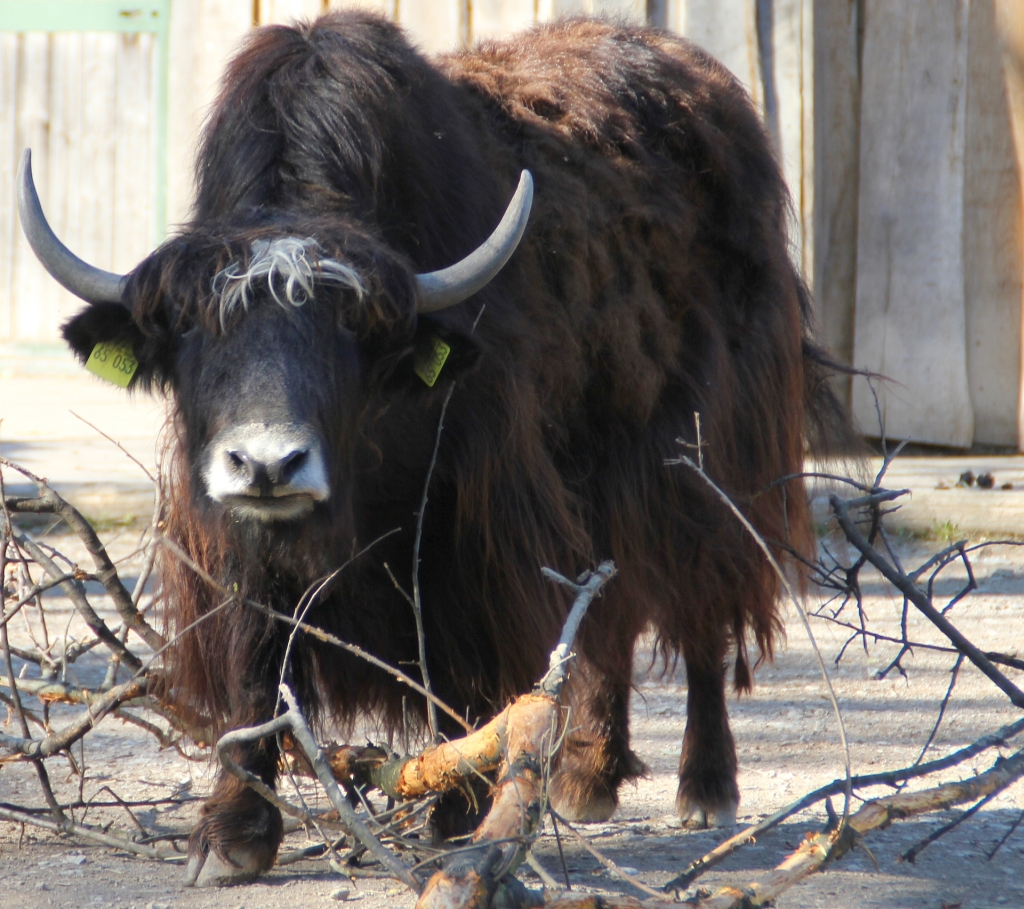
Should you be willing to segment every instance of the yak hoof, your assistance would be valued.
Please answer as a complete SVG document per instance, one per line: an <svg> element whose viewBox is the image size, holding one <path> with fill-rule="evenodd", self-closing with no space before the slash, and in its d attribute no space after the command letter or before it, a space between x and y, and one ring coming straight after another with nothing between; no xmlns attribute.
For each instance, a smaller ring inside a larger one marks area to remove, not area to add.
<svg viewBox="0 0 1024 909"><path fill-rule="evenodd" d="M265 870L257 852L245 849L234 849L230 862L212 850L208 854L194 853L190 856L186 865L184 886L205 887L221 887L244 883L257 877Z"/></svg>
<svg viewBox="0 0 1024 909"><path fill-rule="evenodd" d="M683 827L691 829L703 829L735 826L738 806L738 801L727 801L715 806L701 805L688 798L681 796L677 798L677 811Z"/></svg>

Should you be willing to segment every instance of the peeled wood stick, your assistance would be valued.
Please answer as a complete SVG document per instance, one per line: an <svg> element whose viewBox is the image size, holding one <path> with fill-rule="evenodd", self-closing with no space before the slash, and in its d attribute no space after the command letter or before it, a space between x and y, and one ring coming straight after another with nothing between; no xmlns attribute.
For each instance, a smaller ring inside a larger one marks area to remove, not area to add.
<svg viewBox="0 0 1024 909"><path fill-rule="evenodd" d="M831 795L842 792L846 784L845 779L838 779L809 793L756 824L745 829L720 844L704 856L694 861L679 875L664 886L666 892L683 890L698 877L730 855L743 845L754 842L759 835L776 826L787 818ZM898 782L920 777L951 767L985 750L999 745L1024 732L1024 718L1006 726L943 758L906 768L852 777L853 788L880 785L894 785Z"/></svg>
<svg viewBox="0 0 1024 909"><path fill-rule="evenodd" d="M520 697L482 728L463 738L428 747L420 755L386 761L369 772L370 781L388 795L397 799L410 800L435 792L445 792L457 787L467 778L496 769L503 762L508 751L510 730L535 729L540 725L546 732L550 727L551 699L543 695L530 694Z"/></svg>
<svg viewBox="0 0 1024 909"><path fill-rule="evenodd" d="M851 848L859 837L871 830L886 827L894 821L978 799L1004 788L1024 774L1024 748L1007 759L999 758L990 770L965 781L953 782L919 792L905 793L870 801L849 817L844 830L808 835L797 851L760 881L754 882L742 888L724 887L712 895L693 904L700 909L736 909L763 906L776 898L779 894L819 868L828 859L838 858Z"/></svg>
<svg viewBox="0 0 1024 909"><path fill-rule="evenodd" d="M71 704L91 704L103 698L107 691L79 687L62 682L44 679L20 679L16 680L19 691L33 695L41 700ZM5 676L0 676L0 687L11 687L11 680ZM121 702L121 706L140 706L149 707L149 704L144 702L137 705L126 702Z"/></svg>
<svg viewBox="0 0 1024 909"><path fill-rule="evenodd" d="M492 808L471 839L480 850L450 857L425 886L416 909L488 909L498 886L523 887L506 877L523 861L529 838L539 826L545 794L544 785L556 744L561 709L557 699L567 675L566 664L571 658L570 651L584 613L601 588L617 572L613 562L605 562L580 584L575 584L547 569L544 574L577 591L577 596L549 662L549 670L531 694L521 696L484 729L457 742L449 743L450 752L436 757L447 757L435 781L448 786L468 769L479 770L496 756L500 758L499 780L493 792ZM404 764L400 770L409 773L407 787L425 781L430 758L444 745Z"/></svg>

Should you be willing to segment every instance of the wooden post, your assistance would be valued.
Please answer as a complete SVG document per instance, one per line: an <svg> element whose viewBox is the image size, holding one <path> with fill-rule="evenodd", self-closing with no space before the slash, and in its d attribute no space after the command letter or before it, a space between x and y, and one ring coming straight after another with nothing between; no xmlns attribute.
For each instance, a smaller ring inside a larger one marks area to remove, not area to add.
<svg viewBox="0 0 1024 909"><path fill-rule="evenodd" d="M857 206L859 190L860 67L859 47L861 0L821 0L815 5L813 26L814 34L814 130L813 287L822 340L841 364L852 365L857 261ZM842 376L836 383L843 400L849 403L850 378Z"/></svg>
<svg viewBox="0 0 1024 909"><path fill-rule="evenodd" d="M1007 102L1016 158L1017 191L1015 197L1019 214L1017 220L1018 227L1024 219L1024 9L1018 0L996 0L998 26L1001 34ZM1022 372L1018 397L1017 436L1018 450L1024 450L1024 356L1022 356ZM1020 261L1024 263L1024 240L1018 250ZM1020 348L1024 351L1024 337L1021 337ZM1020 321L1024 332L1024 317ZM1020 299L1024 304L1024 293Z"/></svg>
<svg viewBox="0 0 1024 909"><path fill-rule="evenodd" d="M1014 144L1011 102L1005 72L1004 56L995 0L971 0L969 31L964 196L964 267L968 379L975 418L975 442L1017 446L1018 428L1021 342L1022 253L1023 247L1020 173ZM1020 9L1019 1L1005 6Z"/></svg>
<svg viewBox="0 0 1024 909"><path fill-rule="evenodd" d="M867 0L863 52L854 363L858 367L890 378L877 389L883 425L887 437L962 447L970 446L974 437L974 420L967 375L963 248L963 202L968 18L969 0ZM852 409L864 433L879 433L874 400L865 381L854 381Z"/></svg>

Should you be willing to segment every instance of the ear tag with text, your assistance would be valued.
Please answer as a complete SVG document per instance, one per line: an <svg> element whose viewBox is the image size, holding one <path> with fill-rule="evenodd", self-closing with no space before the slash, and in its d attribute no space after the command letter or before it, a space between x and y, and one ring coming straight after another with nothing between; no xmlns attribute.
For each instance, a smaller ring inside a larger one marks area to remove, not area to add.
<svg viewBox="0 0 1024 909"><path fill-rule="evenodd" d="M127 387L137 370L139 365L129 346L105 342L101 342L95 345L85 365L86 369L102 379L109 381L123 388Z"/></svg>
<svg viewBox="0 0 1024 909"><path fill-rule="evenodd" d="M430 341L431 347L428 353L416 357L414 364L414 371L428 387L433 387L451 351L450 346L440 338L434 337Z"/></svg>

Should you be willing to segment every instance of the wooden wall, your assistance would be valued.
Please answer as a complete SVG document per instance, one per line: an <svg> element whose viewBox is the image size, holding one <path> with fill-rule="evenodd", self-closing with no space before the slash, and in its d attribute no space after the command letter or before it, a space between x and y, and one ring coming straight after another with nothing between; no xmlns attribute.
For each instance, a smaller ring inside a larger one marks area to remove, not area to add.
<svg viewBox="0 0 1024 909"><path fill-rule="evenodd" d="M1020 89L1023 5L1017 0L823 0L816 6L817 204L815 219L815 287L826 338L845 361L889 378L875 384L878 400L865 380L854 380L851 397L855 416L867 434L960 447L978 443L1024 447L1021 416L1022 188L1024 93Z"/></svg>
<svg viewBox="0 0 1024 909"><path fill-rule="evenodd" d="M102 268L126 271L152 246L153 208L154 37L149 34L126 35L109 33L17 34L0 32L0 341L50 342L57 338L59 324L81 304L50 280L35 260L17 223L14 190L16 168L23 147L32 147L34 177L55 231L80 255Z"/></svg>
<svg viewBox="0 0 1024 909"><path fill-rule="evenodd" d="M667 27L692 38L733 69L762 110L793 195L792 250L815 292L822 333L840 360L890 377L880 388L879 404L888 436L959 446L980 442L1024 446L1024 398L1021 394L1024 124L1024 8L1022 0L613 0L172 0L169 79L168 218L170 229L188 217L194 148L225 64L251 25L312 18L331 6L365 6L397 20L427 53L448 50L567 14L598 13ZM52 285L28 254L13 215L12 183L17 154L27 143L35 147L37 181L56 228L74 250L105 268L128 269L151 245L153 46L149 36L0 34L0 267L0 344L55 341L57 324L75 303ZM875 400L860 379L844 389L865 432L878 433Z"/></svg>

